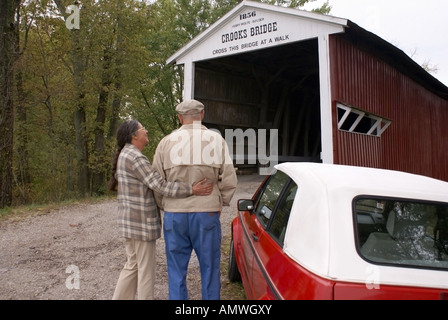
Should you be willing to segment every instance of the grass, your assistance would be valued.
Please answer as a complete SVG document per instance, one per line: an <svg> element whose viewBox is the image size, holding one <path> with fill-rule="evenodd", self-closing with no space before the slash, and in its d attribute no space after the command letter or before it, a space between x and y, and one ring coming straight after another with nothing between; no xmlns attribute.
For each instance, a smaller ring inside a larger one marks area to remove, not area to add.
<svg viewBox="0 0 448 320"><path fill-rule="evenodd" d="M221 257L222 255L221 264L221 273L225 281L222 281L221 288L221 300L246 300L246 298L243 286L241 282L230 282L228 279L228 271L229 251L230 247L231 235L223 237L221 247Z"/></svg>
<svg viewBox="0 0 448 320"><path fill-rule="evenodd" d="M8 207L0 209L0 223L7 220L14 221L20 221L33 216L37 216L49 213L50 211L61 207L63 205L59 203L57 204L44 204L46 205L35 204L13 207Z"/></svg>
<svg viewBox="0 0 448 320"><path fill-rule="evenodd" d="M31 217L43 215L47 214L54 210L60 209L61 207L80 204L87 203L87 204L96 203L106 200L110 200L112 198L106 196L102 197L97 197L85 198L81 200L68 200L55 203L37 204L33 204L10 207L0 208L0 224L6 220L13 221L21 221Z"/></svg>

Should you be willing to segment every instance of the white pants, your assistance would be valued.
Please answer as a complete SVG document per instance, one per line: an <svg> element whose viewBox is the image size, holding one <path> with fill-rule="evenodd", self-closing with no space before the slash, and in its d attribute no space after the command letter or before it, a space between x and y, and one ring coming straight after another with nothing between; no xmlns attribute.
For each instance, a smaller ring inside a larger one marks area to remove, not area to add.
<svg viewBox="0 0 448 320"><path fill-rule="evenodd" d="M143 241L126 238L125 246L127 258L127 262L121 272L117 283L112 300L131 300L135 299L136 292L139 300L154 300L154 291L156 268L156 241Z"/></svg>

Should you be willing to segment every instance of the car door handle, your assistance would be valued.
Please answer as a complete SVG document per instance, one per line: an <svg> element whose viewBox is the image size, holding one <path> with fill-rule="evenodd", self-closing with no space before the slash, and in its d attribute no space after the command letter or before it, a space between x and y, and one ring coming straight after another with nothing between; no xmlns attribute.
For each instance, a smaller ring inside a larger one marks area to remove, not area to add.
<svg viewBox="0 0 448 320"><path fill-rule="evenodd" d="M255 233L252 233L252 237L254 241L258 242L259 238L258 237Z"/></svg>

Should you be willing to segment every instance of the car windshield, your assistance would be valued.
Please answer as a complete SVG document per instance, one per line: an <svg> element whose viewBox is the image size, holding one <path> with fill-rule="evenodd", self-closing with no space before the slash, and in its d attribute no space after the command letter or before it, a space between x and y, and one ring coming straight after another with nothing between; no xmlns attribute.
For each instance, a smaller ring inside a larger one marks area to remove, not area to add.
<svg viewBox="0 0 448 320"><path fill-rule="evenodd" d="M359 197L354 201L355 219L359 253L366 259L376 263L444 269L448 269L448 204L440 203L433 203L409 200L369 197Z"/></svg>

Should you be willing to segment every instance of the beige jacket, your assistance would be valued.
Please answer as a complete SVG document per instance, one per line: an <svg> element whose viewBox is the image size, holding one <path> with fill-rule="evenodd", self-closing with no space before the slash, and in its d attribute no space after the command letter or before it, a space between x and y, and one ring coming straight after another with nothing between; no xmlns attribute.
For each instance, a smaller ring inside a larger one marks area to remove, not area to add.
<svg viewBox="0 0 448 320"><path fill-rule="evenodd" d="M210 196L192 196L187 198L179 199L164 197L160 194L155 193L156 202L161 209L168 212L210 212L221 211L223 206L228 206L236 190L237 180L235 169L231 160L226 142L219 133L208 129L199 122L192 124L187 124L163 138L160 142L156 150L153 161L153 166L167 181L193 183L206 178L215 185Z"/></svg>

